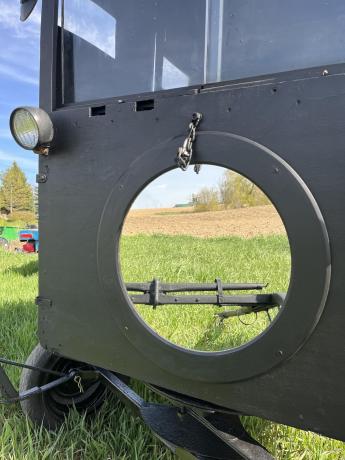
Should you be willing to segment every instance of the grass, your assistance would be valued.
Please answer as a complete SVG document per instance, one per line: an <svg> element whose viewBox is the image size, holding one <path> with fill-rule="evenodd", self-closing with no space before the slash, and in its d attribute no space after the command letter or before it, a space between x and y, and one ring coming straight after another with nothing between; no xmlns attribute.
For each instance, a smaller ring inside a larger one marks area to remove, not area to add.
<svg viewBox="0 0 345 460"><path fill-rule="evenodd" d="M261 281L270 282L269 290L281 290L287 285L289 273L289 254L286 240L280 237L258 238L247 240L235 238L230 241L223 238L206 240L187 237L138 236L123 238L121 258L125 280L147 281L156 276L165 281L212 281L216 275L227 281ZM50 433L41 428L34 427L22 414L19 406L0 406L0 460L39 460L43 459L80 460L126 459L131 460L171 460L172 456L139 420L132 418L124 407L116 404L115 400L109 400L94 420L86 420L73 412L58 433ZM37 294L37 256L0 252L0 355L24 361L37 342L36 331L36 310L34 299ZM343 443L280 425L253 418L246 418L245 423L249 431L280 460L339 460L345 458L345 448ZM214 337L210 323L214 324L213 307L202 307L202 315L199 308L188 311L181 318L175 310L158 310L154 312L148 307L141 307L140 312L153 327L172 341L191 348L217 349L236 345L226 328ZM19 379L19 371L13 368L8 371L17 384ZM136 390L154 399L142 385L136 383ZM195 328L189 333L184 332L193 324ZM168 315L173 319L166 325ZM157 258L157 250L162 254ZM185 311L191 307L181 307ZM192 318L191 323L185 324Z"/></svg>
<svg viewBox="0 0 345 460"><path fill-rule="evenodd" d="M168 237L161 235L147 236L142 235L127 237L123 240L120 259L125 281L149 281L157 278L166 282L212 282L219 277L223 282L268 283L268 287L261 292L284 292L288 289L290 274L290 254L288 241L285 237L274 236L267 238L259 238L245 239L237 237L211 238L205 239L186 236ZM251 340L268 327L270 323L266 313L260 313L257 318L253 315L240 319L230 319L221 324L216 321L215 314L221 311L229 310L229 307L190 305L172 305L161 307L155 310L147 306L138 306L137 311L148 324L163 337L183 347L205 351L215 351L233 348ZM136 263L130 255L134 250ZM278 312L274 310L272 317ZM254 294L259 291L248 292Z"/></svg>

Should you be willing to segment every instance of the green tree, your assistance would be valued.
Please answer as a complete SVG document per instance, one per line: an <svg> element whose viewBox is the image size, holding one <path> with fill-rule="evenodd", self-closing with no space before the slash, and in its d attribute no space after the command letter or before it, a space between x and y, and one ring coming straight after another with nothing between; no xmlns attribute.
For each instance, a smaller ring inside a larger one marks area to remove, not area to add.
<svg viewBox="0 0 345 460"><path fill-rule="evenodd" d="M38 211L39 207L38 202L38 186L36 185L32 187L33 193L34 211L36 218L38 218Z"/></svg>
<svg viewBox="0 0 345 460"><path fill-rule="evenodd" d="M34 208L33 193L31 185L27 181L27 179L24 173L19 167L15 161L1 176L2 182L0 189L0 203L10 211L11 213L21 211L33 211Z"/></svg>
<svg viewBox="0 0 345 460"><path fill-rule="evenodd" d="M225 208L237 208L270 204L270 202L266 195L252 182L241 175L229 170L225 172L223 177L219 185L219 190L220 200Z"/></svg>
<svg viewBox="0 0 345 460"><path fill-rule="evenodd" d="M217 190L213 188L204 187L197 193L192 196L192 201L194 206L194 210L197 212L213 211L217 210L219 203Z"/></svg>

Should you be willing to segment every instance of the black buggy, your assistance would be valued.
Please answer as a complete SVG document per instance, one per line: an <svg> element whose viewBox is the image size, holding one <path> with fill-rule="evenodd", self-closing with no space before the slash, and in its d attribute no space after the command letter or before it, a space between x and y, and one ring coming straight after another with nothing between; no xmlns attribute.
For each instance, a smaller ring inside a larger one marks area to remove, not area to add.
<svg viewBox="0 0 345 460"><path fill-rule="evenodd" d="M39 220L40 232L38 322L40 343L23 365L2 358L0 362L24 367L18 393L0 367L1 389L8 402L20 401L24 410L33 420L53 429L61 423L71 407L91 413L100 407L110 387L121 400L125 400L167 446L183 458L234 459L269 459L270 454L244 431L239 415L254 415L345 441L344 350L345 311L343 303L345 232L345 178L345 2L338 0L187 0L86 0L42 0L40 108L19 107L11 114L11 132L20 146L39 154ZM208 283L173 284L156 278L146 283L124 283L118 262L119 242L124 219L135 198L150 181L174 168L201 167L205 164L219 165L239 172L259 186L274 203L287 229L292 259L291 281L287 292L260 293L264 283L235 283L215 277ZM270 313L273 308L280 310L268 328L252 341L235 349L212 353L183 349L161 338L142 322L134 307L137 303L158 309L170 304L207 304L230 307L219 319L229 321L233 316ZM139 379L173 404L161 405L144 402L129 386L129 378ZM37 1L21 0L21 19L26 21ZM68 218L70 232L62 250L57 243ZM91 35L96 20L99 34ZM81 19L77 27L73 17Z"/></svg>

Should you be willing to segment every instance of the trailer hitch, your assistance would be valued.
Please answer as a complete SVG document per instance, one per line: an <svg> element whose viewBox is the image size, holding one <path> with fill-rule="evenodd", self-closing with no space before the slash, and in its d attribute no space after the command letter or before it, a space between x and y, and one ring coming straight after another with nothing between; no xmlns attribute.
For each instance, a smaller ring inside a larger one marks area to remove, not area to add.
<svg viewBox="0 0 345 460"><path fill-rule="evenodd" d="M256 313L269 310L283 305L285 298L285 293L233 295L225 295L224 291L238 291L261 290L267 287L267 284L257 283L223 283L218 277L214 283L163 283L156 279L148 283L127 283L126 288L129 293L140 292L140 294L130 294L130 298L134 304L150 305L154 308L166 305L189 305L193 304L206 305L216 305L220 307L229 306L236 306L241 308L238 310L223 311L215 315L222 321L227 318ZM200 295L199 292L211 292L215 291L215 295ZM194 295L176 294L190 292L199 293Z"/></svg>

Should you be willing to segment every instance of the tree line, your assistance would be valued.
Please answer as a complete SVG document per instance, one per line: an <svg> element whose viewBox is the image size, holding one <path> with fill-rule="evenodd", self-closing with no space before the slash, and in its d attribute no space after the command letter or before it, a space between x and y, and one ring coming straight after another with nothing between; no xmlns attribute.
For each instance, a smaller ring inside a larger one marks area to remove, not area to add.
<svg viewBox="0 0 345 460"><path fill-rule="evenodd" d="M270 204L270 201L266 195L252 182L243 176L232 171L228 170L224 174L217 187L204 187L196 194L191 197L195 212L212 211L223 209L230 209L263 205Z"/></svg>
<svg viewBox="0 0 345 460"><path fill-rule="evenodd" d="M37 187L32 187L28 182L25 174L15 161L7 170L0 174L0 212L1 216L10 222L19 221L28 224L32 224L36 222L37 218Z"/></svg>

